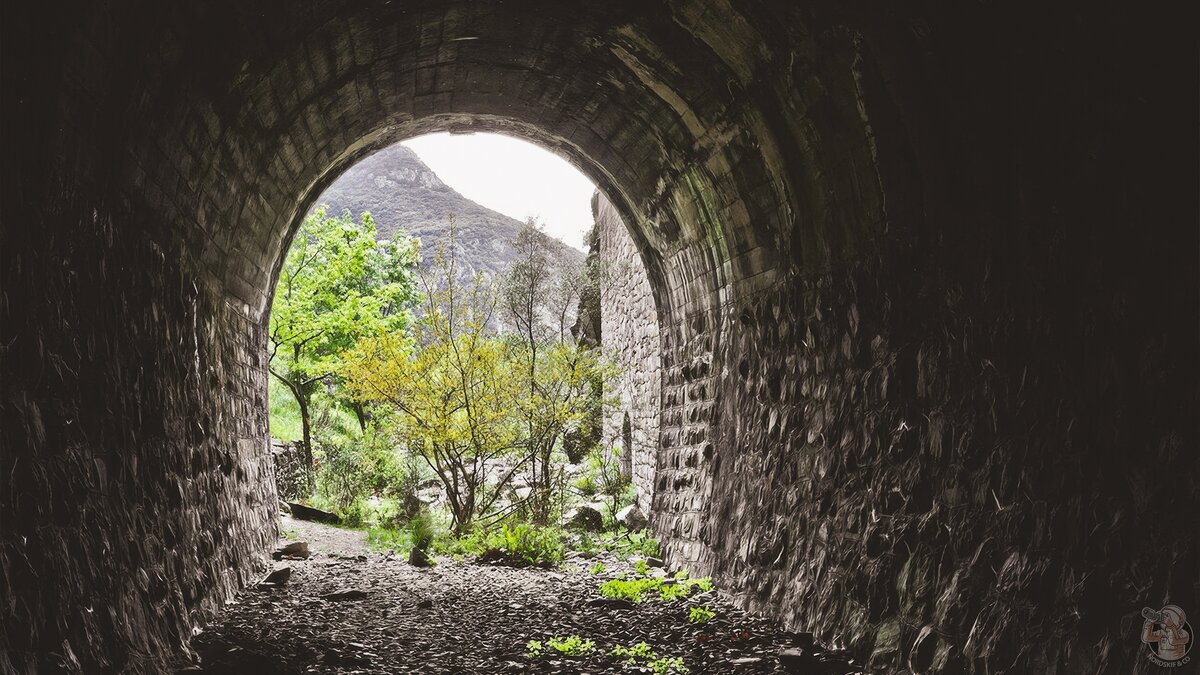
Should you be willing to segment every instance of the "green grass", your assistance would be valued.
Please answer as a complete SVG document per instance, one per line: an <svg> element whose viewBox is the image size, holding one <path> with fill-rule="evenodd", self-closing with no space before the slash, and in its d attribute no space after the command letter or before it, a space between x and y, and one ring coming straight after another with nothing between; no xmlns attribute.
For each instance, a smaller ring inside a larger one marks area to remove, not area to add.
<svg viewBox="0 0 1200 675"><path fill-rule="evenodd" d="M269 414L270 436L275 439L286 442L292 442L301 440L303 436L301 418L298 405L289 390L272 375L269 379Z"/></svg>
<svg viewBox="0 0 1200 675"><path fill-rule="evenodd" d="M405 529L374 526L368 528L367 535L368 544L372 549L382 552L390 552L400 554L405 553L412 548L409 532Z"/></svg>

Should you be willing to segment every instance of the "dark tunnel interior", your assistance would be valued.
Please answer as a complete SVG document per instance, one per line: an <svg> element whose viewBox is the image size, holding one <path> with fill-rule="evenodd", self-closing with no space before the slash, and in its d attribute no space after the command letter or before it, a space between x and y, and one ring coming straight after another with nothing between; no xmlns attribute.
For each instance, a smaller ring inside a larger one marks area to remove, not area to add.
<svg viewBox="0 0 1200 675"><path fill-rule="evenodd" d="M578 164L613 201L644 262L661 322L661 411L651 523L671 561L710 576L743 607L841 643L881 672L996 673L1152 672L1138 637L1141 607L1171 603L1200 612L1198 369L1200 290L1195 42L1153 39L1174 21L1131 3L1022 7L995 3L845 3L822 0L654 0L581 3L541 0L447 0L129 3L4 6L0 326L3 390L0 400L0 672L161 672L236 591L258 578L275 537L277 504L267 429L265 327L276 276L293 232L319 193L357 160L392 142L433 130L497 130L536 141Z"/></svg>

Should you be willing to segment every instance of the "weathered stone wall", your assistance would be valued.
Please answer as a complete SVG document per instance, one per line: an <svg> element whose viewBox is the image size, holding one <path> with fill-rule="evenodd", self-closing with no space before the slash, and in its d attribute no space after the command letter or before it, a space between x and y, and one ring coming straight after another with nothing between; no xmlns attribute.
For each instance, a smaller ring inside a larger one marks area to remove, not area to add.
<svg viewBox="0 0 1200 675"><path fill-rule="evenodd" d="M6 294L0 306L6 322L19 315L27 324L5 327L7 349L2 403L3 449L0 455L0 672L167 672L164 661L189 641L193 626L211 616L233 592L259 575L274 537L277 503L267 433L261 321L213 294L170 253L179 244L137 225L147 213L126 207L109 210L89 185L27 185L30 190L53 189L53 207L25 214L41 227L6 232L4 247L23 246L4 266L3 287L23 292Z"/></svg>
<svg viewBox="0 0 1200 675"><path fill-rule="evenodd" d="M648 510L652 504L659 443L659 414L661 403L660 341L657 312L651 287L637 248L619 214L607 198L600 194L594 201L594 221L599 243L599 261L602 272L601 295L601 347L613 359L620 373L613 387L614 407L608 410L603 421L603 441L625 453L637 493L637 503L642 510Z"/></svg>
<svg viewBox="0 0 1200 675"><path fill-rule="evenodd" d="M1192 42L1166 38L1171 24L1131 3L1081 8L1050 4L1028 12L1008 2L869 6L823 0L645 0L579 4L548 0L463 0L129 3L22 4L4 8L0 306L0 349L4 349L0 476L0 669L158 671L192 628L253 573L273 532L262 349L267 300L291 231L323 185L372 148L432 129L509 131L556 149L592 175L629 225L658 308L662 386L652 519L672 561L712 575L744 603L853 648L881 668L985 673L1122 672L1143 668L1139 608L1171 601L1195 611L1200 471L1197 455L1196 91Z"/></svg>

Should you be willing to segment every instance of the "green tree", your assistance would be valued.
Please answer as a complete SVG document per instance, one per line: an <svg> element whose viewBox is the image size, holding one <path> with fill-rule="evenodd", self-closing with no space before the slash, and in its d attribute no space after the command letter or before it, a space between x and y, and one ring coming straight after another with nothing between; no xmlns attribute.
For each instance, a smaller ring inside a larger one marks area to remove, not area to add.
<svg viewBox="0 0 1200 675"><path fill-rule="evenodd" d="M571 308L578 306L581 292L590 276L581 269L565 269L549 248L547 237L531 219L523 227L514 243L518 256L506 273L502 286L502 306L515 327L510 356L520 382L514 407L524 432L522 443L529 466L532 492L530 510L535 520L544 523L553 520L557 494L553 455L569 434L579 438L595 436L586 428L600 424L598 393L612 376L612 369L600 356L599 352L579 344L569 328L568 318Z"/></svg>
<svg viewBox="0 0 1200 675"><path fill-rule="evenodd" d="M376 227L369 213L363 213L357 222L348 212L338 216L328 216L324 205L303 221L283 265L276 288L270 323L270 373L285 386L298 403L302 425L302 448L306 472L312 473L312 397L324 381L336 385L342 355L363 337L400 332L408 326L416 296L414 278L417 256L416 244L406 237L391 241L376 241ZM361 426L365 422L361 405L353 402Z"/></svg>

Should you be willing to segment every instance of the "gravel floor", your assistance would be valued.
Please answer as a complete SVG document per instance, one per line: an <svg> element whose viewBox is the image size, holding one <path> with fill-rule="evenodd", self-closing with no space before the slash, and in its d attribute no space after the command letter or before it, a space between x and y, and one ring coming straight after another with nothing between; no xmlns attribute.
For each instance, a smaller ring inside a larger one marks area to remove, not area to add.
<svg viewBox="0 0 1200 675"><path fill-rule="evenodd" d="M843 656L809 648L799 660L780 659L782 649L806 646L805 635L785 632L769 621L743 614L714 591L669 603L654 601L631 605L601 601L596 586L629 566L603 553L608 572L598 577L587 573L596 560L571 557L559 571L458 562L442 557L433 569L417 569L400 558L368 551L364 533L284 518L279 530L293 539L308 541L314 554L309 560L277 562L292 569L289 583L279 588L246 590L227 606L222 615L192 640L199 661L182 665L179 672L269 675L277 673L585 673L589 674L647 672L608 654L614 646L647 642L660 657L681 657L691 673L853 673L859 670ZM593 653L579 657L526 656L527 641L572 634L595 641ZM688 622L689 608L704 604L716 611L716 618L702 626ZM363 591L362 598L338 600L322 596L345 590Z"/></svg>

